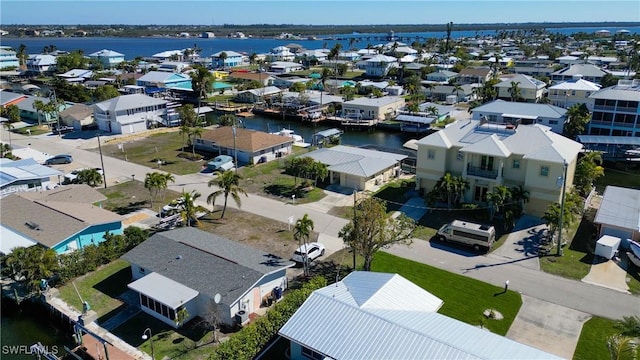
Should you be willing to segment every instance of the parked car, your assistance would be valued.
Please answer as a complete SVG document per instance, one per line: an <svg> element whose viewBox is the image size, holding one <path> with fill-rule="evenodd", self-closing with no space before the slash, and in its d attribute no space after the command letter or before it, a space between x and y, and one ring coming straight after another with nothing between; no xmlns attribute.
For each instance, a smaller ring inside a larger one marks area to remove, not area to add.
<svg viewBox="0 0 640 360"><path fill-rule="evenodd" d="M52 129L52 133L57 135L58 134L63 134L71 132L75 131L73 130L75 129L71 126L54 126Z"/></svg>
<svg viewBox="0 0 640 360"><path fill-rule="evenodd" d="M64 175L64 183L67 184L71 184L76 183L78 175L81 171L88 170L92 169L90 168L78 168L80 169L76 169L69 173ZM103 175L103 171L102 168L93 168L101 175Z"/></svg>
<svg viewBox="0 0 640 360"><path fill-rule="evenodd" d="M215 157L212 161L208 162L207 166L210 170L217 171L224 171L228 170L233 169L234 165L232 157L227 155L220 155Z"/></svg>
<svg viewBox="0 0 640 360"><path fill-rule="evenodd" d="M325 248L322 244L315 242L311 242L313 243L305 244L295 250L293 257L292 255L292 260L298 263L303 263L306 255L307 261L310 262L316 259L321 256L323 256L325 252Z"/></svg>
<svg viewBox="0 0 640 360"><path fill-rule="evenodd" d="M45 161L45 165L64 164L69 164L73 162L73 159L71 155L57 155L55 156L50 158Z"/></svg>

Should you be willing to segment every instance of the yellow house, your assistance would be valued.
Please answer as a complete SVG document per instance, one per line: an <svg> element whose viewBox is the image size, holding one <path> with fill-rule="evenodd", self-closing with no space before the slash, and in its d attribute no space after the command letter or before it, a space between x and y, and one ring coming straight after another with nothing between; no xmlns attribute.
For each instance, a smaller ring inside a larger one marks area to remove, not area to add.
<svg viewBox="0 0 640 360"><path fill-rule="evenodd" d="M539 124L514 126L509 124L498 124L475 120L467 120L454 123L443 129L417 141L418 149L416 171L416 188L425 192L431 191L438 180L448 171L455 176L461 176L468 182L469 187L464 196L464 202L482 203L486 202L486 194L496 186L501 185L509 187L520 186L530 194L530 201L525 204L525 212L537 216L542 216L553 202L560 202L562 180L566 163L566 187L568 191L572 186L578 154L582 148L581 144L552 132L550 128Z"/></svg>

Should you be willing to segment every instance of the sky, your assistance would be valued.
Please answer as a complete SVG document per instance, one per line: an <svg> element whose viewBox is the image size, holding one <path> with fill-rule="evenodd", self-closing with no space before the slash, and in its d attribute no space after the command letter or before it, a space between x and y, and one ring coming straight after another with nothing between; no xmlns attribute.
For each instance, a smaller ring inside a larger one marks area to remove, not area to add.
<svg viewBox="0 0 640 360"><path fill-rule="evenodd" d="M88 24L106 24L211 25L234 24L240 25L257 24L343 25L424 24L443 24L451 21L455 24L484 23L631 21L640 23L640 0L620 0L616 1L586 0L557 1L553 0L519 0L503 1L481 0L470 1L456 0L385 1L367 0L328 1L318 0L259 1L237 0L85 0L68 1L47 0L0 0L0 24L56 24L65 25Z"/></svg>

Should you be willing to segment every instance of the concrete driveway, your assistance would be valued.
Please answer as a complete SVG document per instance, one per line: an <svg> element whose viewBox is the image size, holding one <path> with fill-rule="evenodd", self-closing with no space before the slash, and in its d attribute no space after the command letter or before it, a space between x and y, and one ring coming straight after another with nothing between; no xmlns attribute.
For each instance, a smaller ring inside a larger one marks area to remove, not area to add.
<svg viewBox="0 0 640 360"><path fill-rule="evenodd" d="M497 258L502 258L516 264L536 270L540 269L538 253L540 242L546 231L547 227L540 218L528 215L524 215L518 221L516 225L503 244L497 249L492 252L489 256Z"/></svg>
<svg viewBox="0 0 640 360"><path fill-rule="evenodd" d="M522 295L523 304L519 311L506 336L511 339L568 359L572 359L584 323L591 318L589 314L537 299L526 295Z"/></svg>

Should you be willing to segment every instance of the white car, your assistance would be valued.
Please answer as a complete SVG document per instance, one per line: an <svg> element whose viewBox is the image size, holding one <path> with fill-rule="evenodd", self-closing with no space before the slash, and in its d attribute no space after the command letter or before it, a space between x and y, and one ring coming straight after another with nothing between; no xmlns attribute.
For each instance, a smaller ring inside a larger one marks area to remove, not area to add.
<svg viewBox="0 0 640 360"><path fill-rule="evenodd" d="M314 242L307 244L303 245L295 250L293 257L292 255L292 260L298 263L304 263L305 254L309 263L310 262L325 254L325 247L321 243Z"/></svg>
<svg viewBox="0 0 640 360"><path fill-rule="evenodd" d="M92 168L78 168L80 169L76 169L69 173L64 175L64 183L67 184L72 184L76 182L78 174L82 171L85 170L89 170ZM103 175L103 170L100 168L93 168L101 175Z"/></svg>

